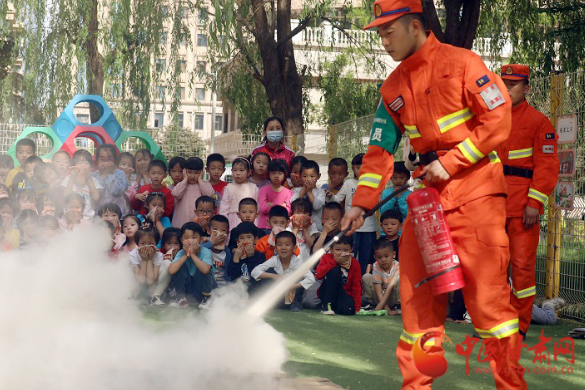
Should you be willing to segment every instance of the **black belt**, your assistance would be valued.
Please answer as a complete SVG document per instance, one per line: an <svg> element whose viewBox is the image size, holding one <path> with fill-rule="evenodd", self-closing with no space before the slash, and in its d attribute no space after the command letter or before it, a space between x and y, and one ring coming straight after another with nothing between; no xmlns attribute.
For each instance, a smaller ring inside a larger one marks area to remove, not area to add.
<svg viewBox="0 0 585 390"><path fill-rule="evenodd" d="M532 179L533 177L533 170L528 169L524 168L514 167L506 165L504 165L504 175L509 176L515 176Z"/></svg>

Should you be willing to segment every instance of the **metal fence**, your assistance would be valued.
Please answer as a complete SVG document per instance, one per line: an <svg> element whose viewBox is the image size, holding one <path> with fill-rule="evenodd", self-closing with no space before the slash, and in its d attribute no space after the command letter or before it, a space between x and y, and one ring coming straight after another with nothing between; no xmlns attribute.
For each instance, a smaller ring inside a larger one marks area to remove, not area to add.
<svg viewBox="0 0 585 390"><path fill-rule="evenodd" d="M205 158L207 154L207 147L205 142L188 129L172 128L161 128L146 131L161 148L164 155L168 158L175 156L187 157L196 156ZM50 125L14 124L0 123L0 153L6 153L10 148L24 129L28 127L50 127ZM37 154L41 156L50 152L53 146L51 139L43 133L35 133L28 137L34 140L37 146ZM141 139L130 137L121 146L121 151L133 153L140 149L147 147ZM76 149L84 149L94 154L96 146L91 139L83 137L79 137L75 139Z"/></svg>
<svg viewBox="0 0 585 390"><path fill-rule="evenodd" d="M341 157L350 162L355 155L366 152L369 142L370 134L375 114L359 118L330 126L327 139L329 159L336 157ZM402 149L404 137L403 137L395 156L396 161L402 161Z"/></svg>
<svg viewBox="0 0 585 390"><path fill-rule="evenodd" d="M559 296L565 299L569 304L562 312L564 316L579 320L585 320L585 222L583 218L585 213L585 71L575 73L554 75L531 82L531 94L529 98L530 103L542 112L548 115L553 125L557 126L560 117L568 115L576 115L577 134L575 143L559 145L559 150L576 149L575 174L570 178L559 178L559 183L572 183L574 187L574 198L572 210L559 210L554 207L555 201L554 193L551 197L544 217L541 221L541 237L537 259L537 294L539 298L547 298Z"/></svg>

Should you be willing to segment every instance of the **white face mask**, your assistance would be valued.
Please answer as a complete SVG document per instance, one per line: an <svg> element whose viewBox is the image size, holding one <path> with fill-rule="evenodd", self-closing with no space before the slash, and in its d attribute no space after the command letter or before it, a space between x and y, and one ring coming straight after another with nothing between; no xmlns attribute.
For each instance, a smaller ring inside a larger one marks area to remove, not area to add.
<svg viewBox="0 0 585 390"><path fill-rule="evenodd" d="M282 140L283 136L283 131L281 130L276 130L274 131L267 131L267 140L270 142L279 142Z"/></svg>

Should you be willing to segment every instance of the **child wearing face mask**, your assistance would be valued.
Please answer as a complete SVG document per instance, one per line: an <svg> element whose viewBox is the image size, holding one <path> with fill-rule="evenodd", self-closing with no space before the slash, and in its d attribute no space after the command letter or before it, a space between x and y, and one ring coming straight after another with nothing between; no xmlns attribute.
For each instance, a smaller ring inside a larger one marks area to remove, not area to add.
<svg viewBox="0 0 585 390"><path fill-rule="evenodd" d="M265 137L263 142L253 150L250 157L254 157L258 153L264 152L269 156L271 160L280 159L284 160L289 167L292 161L295 156L295 154L293 150L284 144L284 137L286 133L283 121L277 117L271 117L265 120L263 133Z"/></svg>

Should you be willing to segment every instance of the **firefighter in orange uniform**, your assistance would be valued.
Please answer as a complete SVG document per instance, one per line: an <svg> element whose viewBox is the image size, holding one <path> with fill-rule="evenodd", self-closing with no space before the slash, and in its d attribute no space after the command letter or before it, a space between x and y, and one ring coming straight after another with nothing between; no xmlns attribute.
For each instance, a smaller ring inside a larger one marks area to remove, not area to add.
<svg viewBox="0 0 585 390"><path fill-rule="evenodd" d="M510 288L507 282L509 259L508 239L505 229L505 201L506 187L501 162L494 150L508 138L511 128L511 100L500 77L488 70L480 57L468 50L440 43L432 33L425 31L420 0L378 0L374 2L375 19L366 29L376 27L384 48L393 59L402 62L389 76L380 90L382 96L373 124L368 151L364 158L352 207L344 217L341 227L356 229L362 224L365 211L374 207L393 170L393 157L404 131L409 137L412 148L419 154L426 185L435 187L439 191L442 205L462 267L466 283L463 294L477 333L499 347L490 363L498 389L527 389L522 368L513 352L521 339L518 333L518 315L510 302ZM444 332L447 300L446 294L433 296L428 282L415 289L416 284L427 277L410 214L405 221L400 242L401 264L400 288L404 329L397 347L398 362L403 378L402 389L430 389L434 379L418 371L411 352L416 340L429 331ZM431 348L426 355L445 356L439 339Z"/></svg>
<svg viewBox="0 0 585 390"><path fill-rule="evenodd" d="M512 64L501 67L501 76L512 99L512 129L509 139L498 147L497 152L504 165L504 171L508 192L506 203L506 228L510 243L510 256L512 283L511 301L519 316L519 330L524 337L530 323L536 290L535 283L535 271L536 255L539 238L539 217L544 211L544 206L558 181L559 163L557 152L557 136L554 128L546 116L529 105L525 99L529 89L529 67L522 65Z"/></svg>

